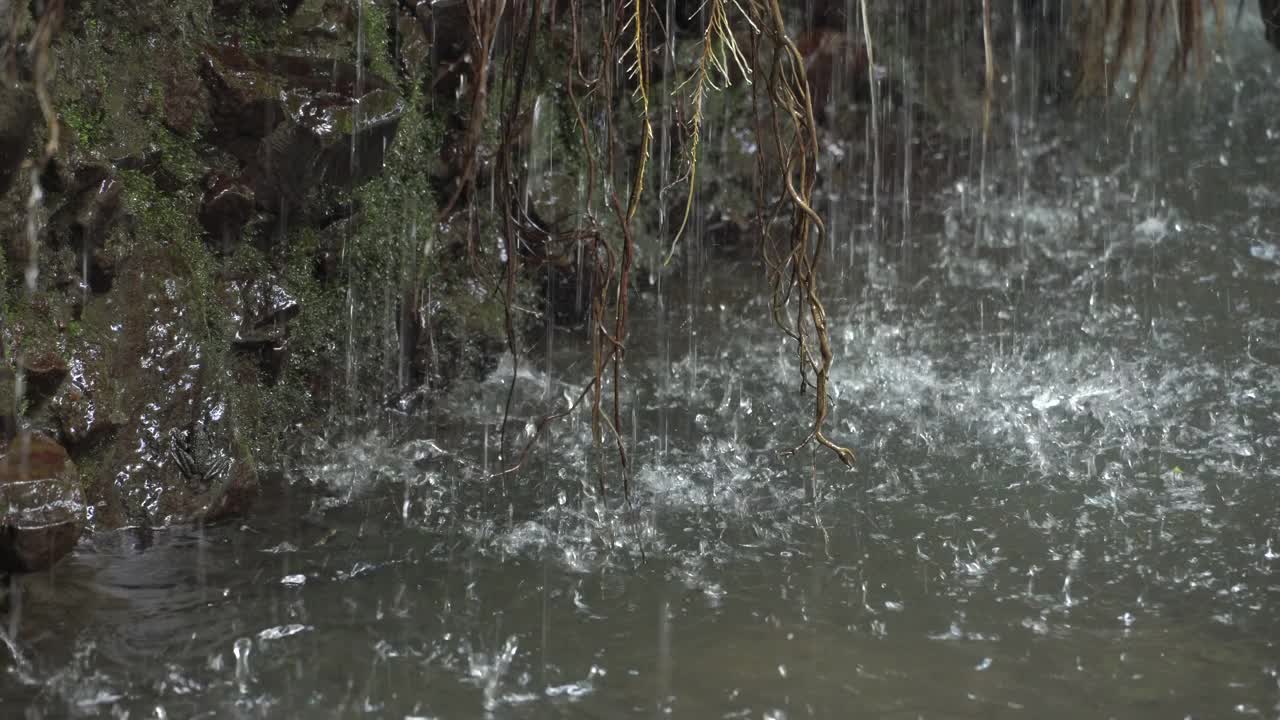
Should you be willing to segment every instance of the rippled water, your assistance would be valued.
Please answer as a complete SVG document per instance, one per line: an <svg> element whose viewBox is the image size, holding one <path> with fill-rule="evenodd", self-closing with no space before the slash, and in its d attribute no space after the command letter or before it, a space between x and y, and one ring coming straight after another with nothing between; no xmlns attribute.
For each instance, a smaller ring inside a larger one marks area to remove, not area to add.
<svg viewBox="0 0 1280 720"><path fill-rule="evenodd" d="M1071 121L993 153L982 190L978 173L920 199L906 242L836 244L829 262L836 347L832 432L860 452L856 472L808 449L787 459L777 451L802 438L809 398L797 396L793 352L769 325L755 266L707 246L688 270L644 287L634 306L626 411L635 492L629 507L603 506L586 491L615 458L594 453L585 417L558 423L521 472L496 482L509 364L486 383L460 388L434 413L387 433L359 432L315 449L253 515L232 526L96 536L50 574L20 578L10 595L0 696L32 717L624 717L1131 718L1280 716L1280 501L1276 460L1280 435L1280 140L1277 62L1256 28L1245 28L1209 89L1138 126L1122 114ZM561 330L520 373L508 457L525 441L521 426L576 395L587 372L579 335ZM866 218L832 216L846 234Z"/></svg>

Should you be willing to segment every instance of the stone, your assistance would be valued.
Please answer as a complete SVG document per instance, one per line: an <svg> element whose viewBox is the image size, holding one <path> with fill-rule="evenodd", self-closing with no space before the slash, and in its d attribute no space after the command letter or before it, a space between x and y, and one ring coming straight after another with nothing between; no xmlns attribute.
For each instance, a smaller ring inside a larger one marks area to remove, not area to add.
<svg viewBox="0 0 1280 720"><path fill-rule="evenodd" d="M80 389L81 397L60 396L63 433L92 448L93 474L85 477L85 496L94 507L100 528L127 524L152 527L195 521L210 521L247 508L259 489L256 468L246 444L239 439L233 382L219 348L209 347L200 303L220 302L216 292L206 295L177 249L163 246L142 249L122 260L116 289L84 307L82 344L68 389Z"/></svg>
<svg viewBox="0 0 1280 720"><path fill-rule="evenodd" d="M378 174L406 106L393 85L344 61L278 53L253 53L225 44L206 48L201 71L212 97L213 131L208 139L234 155L241 163L240 181L253 191L259 209L280 215L301 205L311 192L322 185L350 188Z"/></svg>
<svg viewBox="0 0 1280 720"><path fill-rule="evenodd" d="M1274 48L1280 51L1280 0L1259 0L1259 11L1264 24L1266 41Z"/></svg>
<svg viewBox="0 0 1280 720"><path fill-rule="evenodd" d="M67 376L69 371L66 361L55 352L44 352L28 356L23 356L20 362L25 378L26 388L26 400L33 406L40 406L53 397Z"/></svg>
<svg viewBox="0 0 1280 720"><path fill-rule="evenodd" d="M49 438L39 435L23 434L15 437L0 460L0 570L12 572L32 572L49 568L73 549L84 527L86 507L77 470L63 447Z"/></svg>
<svg viewBox="0 0 1280 720"><path fill-rule="evenodd" d="M281 279L268 276L249 280L232 282L228 288L229 306L235 308L234 319L239 323L232 344L233 349L255 359L265 381L272 385L278 381L287 364L289 349L289 322L302 311L298 300L287 291Z"/></svg>
<svg viewBox="0 0 1280 720"><path fill-rule="evenodd" d="M303 0L290 20L288 41L290 50L299 54L336 60L345 60L355 56L359 27L359 23L354 4L343 0Z"/></svg>
<svg viewBox="0 0 1280 720"><path fill-rule="evenodd" d="M224 252L228 252L240 243L244 229L255 213L256 197L253 190L232 177L216 173L208 179L199 214L199 219L212 246Z"/></svg>
<svg viewBox="0 0 1280 720"><path fill-rule="evenodd" d="M7 192L30 148L36 121L39 116L38 108L33 94L29 89L17 84L11 84L0 78L0 194Z"/></svg>
<svg viewBox="0 0 1280 720"><path fill-rule="evenodd" d="M432 0L417 0L412 3L414 15L428 37L432 38L436 46L434 50L438 66L445 67L462 59L470 51L473 36L467 4L463 2L443 3Z"/></svg>
<svg viewBox="0 0 1280 720"><path fill-rule="evenodd" d="M282 18L293 14L301 3L301 0L213 0L212 9L216 15L229 19L236 19L242 16L247 15L260 19Z"/></svg>
<svg viewBox="0 0 1280 720"><path fill-rule="evenodd" d="M78 168L66 195L66 199L50 219L50 233L56 245L68 247L74 251L76 260L74 272L78 272L83 283L95 293L103 293L110 289L115 271L114 259L108 250L107 243L111 231L122 215L122 196L123 186L110 166L93 164Z"/></svg>
<svg viewBox="0 0 1280 720"><path fill-rule="evenodd" d="M183 137L190 137L197 127L207 121L210 100L208 90L201 81L195 67L172 66L164 69L163 123L167 128Z"/></svg>
<svg viewBox="0 0 1280 720"><path fill-rule="evenodd" d="M398 69L402 76L409 79L418 79L430 66L432 48L430 39L423 24L414 13L401 12L397 14L394 50Z"/></svg>
<svg viewBox="0 0 1280 720"><path fill-rule="evenodd" d="M51 402L54 406L53 414L60 440L78 453L88 452L106 441L121 427L127 423L127 418L120 411L111 411L100 401L98 396L77 383L67 383Z"/></svg>

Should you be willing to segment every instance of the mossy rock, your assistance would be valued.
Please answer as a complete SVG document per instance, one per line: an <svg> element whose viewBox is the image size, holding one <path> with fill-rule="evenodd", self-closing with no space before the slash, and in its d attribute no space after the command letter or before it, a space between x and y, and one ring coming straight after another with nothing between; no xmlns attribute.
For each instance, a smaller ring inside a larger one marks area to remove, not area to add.
<svg viewBox="0 0 1280 720"><path fill-rule="evenodd" d="M94 474L86 479L86 495L99 510L100 525L109 527L120 522L155 526L197 519L213 519L244 509L258 487L251 454L237 436L238 409L232 401L232 380L225 355L225 328L218 327L219 315L201 303L210 302L203 285L176 247L149 244L122 262L121 281L117 289L85 307L82 322L85 330L74 351L81 367L75 393L97 413L116 419L100 432L108 437L88 446L93 431L76 432L87 411L67 396L61 399L59 421L64 439L93 457Z"/></svg>

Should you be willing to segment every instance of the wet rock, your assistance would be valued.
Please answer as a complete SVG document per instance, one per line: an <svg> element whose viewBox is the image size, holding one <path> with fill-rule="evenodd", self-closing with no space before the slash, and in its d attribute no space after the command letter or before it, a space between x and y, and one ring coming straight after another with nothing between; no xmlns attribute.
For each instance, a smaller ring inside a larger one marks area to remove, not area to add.
<svg viewBox="0 0 1280 720"><path fill-rule="evenodd" d="M470 16L465 2L437 2L433 0L417 0L413 4L414 14L428 37L432 38L436 45L435 50L437 62L442 68L462 59L470 49L473 35L470 26Z"/></svg>
<svg viewBox="0 0 1280 720"><path fill-rule="evenodd" d="M175 66L164 70L163 122L167 128L184 137L189 137L198 126L207 120L209 109L209 94L194 67Z"/></svg>
<svg viewBox="0 0 1280 720"><path fill-rule="evenodd" d="M238 158L242 164L241 182L253 190L258 208L278 214L301 205L311 191L322 185L351 187L381 172L385 151L390 146L405 107L397 92L384 80L359 71L351 64L332 60L275 53L250 53L228 45L207 48L201 70L213 98L213 115L216 131L210 138Z"/></svg>
<svg viewBox="0 0 1280 720"><path fill-rule="evenodd" d="M66 374L46 402L35 404L28 414L27 421L29 425L57 439L74 458L86 458L113 436L117 430L128 422L128 418L116 402L119 395L110 384L111 378L90 369L98 368L103 361L103 350L95 344L73 342L65 366Z"/></svg>
<svg viewBox="0 0 1280 720"><path fill-rule="evenodd" d="M103 401L112 397L112 393L94 385L82 376L80 381L65 382L50 401L50 418L47 425L56 431L59 438L68 449L78 456L86 455L111 437L121 427L127 423L128 419L123 412Z"/></svg>
<svg viewBox="0 0 1280 720"><path fill-rule="evenodd" d="M424 70L430 66L431 42L425 26L415 13L401 12L396 15L395 52L397 68L402 76L409 79L415 79L421 76Z"/></svg>
<svg viewBox="0 0 1280 720"><path fill-rule="evenodd" d="M68 375L69 370L66 361L55 352L44 352L30 356L24 356L20 363L25 377L26 387L26 398L29 404L37 406L42 405L55 394Z"/></svg>
<svg viewBox="0 0 1280 720"><path fill-rule="evenodd" d="M261 19L269 19L289 16L294 13L302 0L213 0L212 9L216 15L229 19L236 19L246 15Z"/></svg>
<svg viewBox="0 0 1280 720"><path fill-rule="evenodd" d="M33 95L27 88L14 84L9 84L0 78L0 194L5 193L11 186L17 171L28 152L38 115L38 109Z"/></svg>
<svg viewBox="0 0 1280 720"><path fill-rule="evenodd" d="M288 292L277 278L266 277L257 279L232 283L229 289L231 306L239 309L234 313L239 324L232 345L239 352L253 357L268 383L273 384L278 380L287 363L289 347L289 322L300 313L301 307L296 298Z"/></svg>
<svg viewBox="0 0 1280 720"><path fill-rule="evenodd" d="M1280 0L1259 0L1259 9L1265 28L1265 36L1269 44L1274 48L1280 50Z"/></svg>
<svg viewBox="0 0 1280 720"><path fill-rule="evenodd" d="M201 205L199 219L213 247L227 252L239 244L245 227L254 215L256 203L256 197L253 190L233 178L218 174L210 177Z"/></svg>
<svg viewBox="0 0 1280 720"><path fill-rule="evenodd" d="M50 219L50 231L57 244L69 247L75 252L76 266L71 272L79 271L82 280L93 292L102 293L110 289L115 271L114 259L108 251L107 242L110 232L121 216L123 186L109 166L99 165L87 165L77 170L64 202Z"/></svg>
<svg viewBox="0 0 1280 720"><path fill-rule="evenodd" d="M38 435L19 435L10 444L0 462L0 570L23 572L43 570L53 565L73 549L84 526L86 508L77 470L63 447L48 438Z"/></svg>
<svg viewBox="0 0 1280 720"><path fill-rule="evenodd" d="M237 437L235 393L250 392L255 377L243 388L235 387L222 328L222 299L180 244L160 241L135 244L131 254L118 260L119 280L110 293L89 297L75 321L51 321L49 308L33 299L8 328L32 383L29 399L48 393L48 401L27 403L23 424L55 436L84 469L84 491L94 529L108 529L128 524L151 527L195 520L213 520L246 509L257 490L257 476L247 445ZM274 316L284 322L290 313L288 301L269 306L256 317L255 326ZM62 333L53 340L60 349L46 353L49 329ZM54 288L37 294L41 300L61 296ZM0 378L0 390L13 387L12 378Z"/></svg>
<svg viewBox="0 0 1280 720"><path fill-rule="evenodd" d="M291 50L301 54L338 60L344 60L355 56L359 27L359 21L354 4L340 0L302 0L289 23L290 30L288 42Z"/></svg>
<svg viewBox="0 0 1280 720"><path fill-rule="evenodd" d="M93 449L94 473L85 482L86 499L101 509L104 527L122 523L154 527L195 520L212 520L246 509L258 489L257 473L246 445L238 439L232 380L219 349L209 346L205 304L219 299L204 295L176 248L161 245L144 249L122 261L117 289L85 307L83 324L86 328L80 368L73 366L74 385L82 390L83 415L63 430L76 429L83 443L96 434L100 440ZM95 416L106 414L110 427L95 426ZM64 410L76 410L76 404L66 404Z"/></svg>

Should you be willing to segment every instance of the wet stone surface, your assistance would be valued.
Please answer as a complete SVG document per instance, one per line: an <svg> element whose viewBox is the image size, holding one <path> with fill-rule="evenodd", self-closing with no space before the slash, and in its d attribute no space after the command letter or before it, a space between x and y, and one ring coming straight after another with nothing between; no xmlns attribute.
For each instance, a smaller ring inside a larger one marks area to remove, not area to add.
<svg viewBox="0 0 1280 720"><path fill-rule="evenodd" d="M7 83L0 78L0 196L8 190L18 169L27 153L39 114L34 95L29 89L20 85Z"/></svg>
<svg viewBox="0 0 1280 720"><path fill-rule="evenodd" d="M79 473L64 448L49 438L40 435L20 434L9 443L0 461L0 571L26 572L47 569L69 553L78 541L85 522L85 500L81 490Z"/></svg>
<svg viewBox="0 0 1280 720"><path fill-rule="evenodd" d="M118 496L121 506L114 509L130 522L158 525L200 517L212 520L240 508L257 490L257 477L242 443L235 438L235 412L227 393L231 380L216 358L209 357L198 331L201 325L187 316L202 312L198 304L189 303L191 288L164 267L179 260L169 255L133 259L124 270L126 281L106 302L87 308L87 322L109 328L105 336L92 340L98 347L98 361L85 367L86 393L130 419L115 429L113 441L98 457L97 472L101 487L91 501L109 503ZM114 318L95 317L94 313L105 313Z"/></svg>
<svg viewBox="0 0 1280 720"><path fill-rule="evenodd" d="M298 421L319 422L317 407L336 395L370 404L425 381L433 393L458 376L491 368L501 330L489 298L465 285L441 288L442 269L455 261L459 246L427 243L421 264L405 273L402 234L427 238L434 214L431 192L414 174L439 156L425 102L408 107L408 88L430 86L426 74L437 60L453 64L453 81L465 70L466 8L461 3L313 0L142 1L135 3L9 3L0 9L4 21L16 16L19 46L0 36L0 240L4 246L4 322L0 327L0 439L24 430L41 432L61 444L80 468L91 530L214 519L246 508L258 489L257 467ZM43 13L57 13L48 86L59 141L50 158L38 157L47 129L35 100L30 35ZM355 287L362 303L373 297L386 305L364 333L339 327L340 297ZM387 359L347 361L375 344ZM412 209L395 199L407 185L417 192ZM27 159L43 164L31 174L17 171ZM403 126L414 130L405 143L396 139Z"/></svg>
<svg viewBox="0 0 1280 720"><path fill-rule="evenodd" d="M201 71L213 97L213 116L217 131L210 138L237 157L242 165L241 182L253 191L257 207L275 213L298 207L311 191L324 183L345 188L367 179L382 169L383 155L394 136L404 105L397 92L385 81L371 75L358 73L356 67L343 61L279 53L252 53L233 46L210 46L205 52Z"/></svg>

